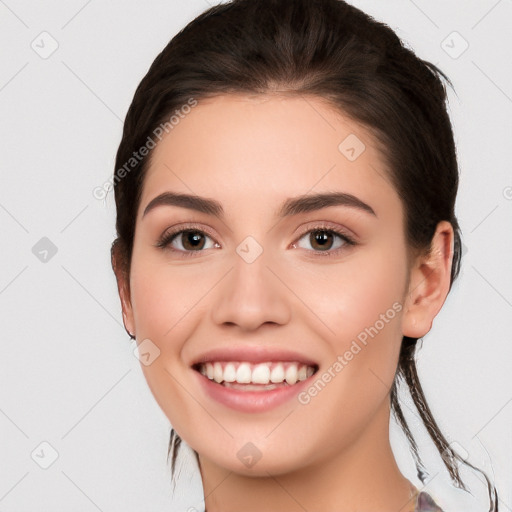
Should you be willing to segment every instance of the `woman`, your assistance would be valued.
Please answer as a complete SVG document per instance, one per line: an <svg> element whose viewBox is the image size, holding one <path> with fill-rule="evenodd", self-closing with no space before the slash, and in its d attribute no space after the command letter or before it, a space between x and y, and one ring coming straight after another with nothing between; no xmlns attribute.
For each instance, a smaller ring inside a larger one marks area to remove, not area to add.
<svg viewBox="0 0 512 512"><path fill-rule="evenodd" d="M195 451L203 484L207 512L251 510L440 511L442 501L417 488L399 471L388 439L391 410L408 437L421 481L425 471L397 397L399 381L406 383L420 415L455 484L465 489L456 464L464 461L447 442L431 414L418 380L414 357L417 340L427 334L458 273L460 261L460 231L454 211L458 182L456 154L441 71L405 48L391 29L340 0L237 0L209 9L189 24L163 49L138 87L125 121L114 177L118 235L112 246L112 263L116 275L126 330L138 343L142 367L152 393L173 426L169 448L173 466L182 439ZM492 511L498 511L496 490L487 479Z"/></svg>

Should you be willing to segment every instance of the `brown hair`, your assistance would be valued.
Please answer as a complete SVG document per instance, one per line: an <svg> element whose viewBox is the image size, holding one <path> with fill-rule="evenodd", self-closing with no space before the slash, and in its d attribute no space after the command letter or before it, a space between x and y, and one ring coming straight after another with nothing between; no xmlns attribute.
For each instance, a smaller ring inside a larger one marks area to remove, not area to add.
<svg viewBox="0 0 512 512"><path fill-rule="evenodd" d="M447 97L442 77L453 87L447 76L434 65L419 58L405 46L391 28L341 0L234 0L206 10L178 33L156 58L138 87L126 116L123 134L116 157L117 180L115 186L117 237L112 246L113 265L129 276L136 217L144 176L151 154L137 162L119 180L119 170L131 159L134 149L144 146L155 133L156 128L166 123L173 112L190 101L230 93L264 94L275 90L297 95L313 95L326 100L331 106L371 131L389 168L390 177L404 205L406 220L406 235L410 249L428 251L438 222L448 220L454 228L454 251L450 286L458 275L461 256L460 229L454 212L458 183L458 166L452 128L445 104ZM457 460L484 474L487 483L492 512L498 511L497 491L483 472L464 460L447 442L432 415L419 381L415 361L417 339L403 337L397 372L390 393L391 409L410 443L419 478L424 484L426 474L414 440L397 397L399 385L406 385L422 420L456 486L467 490L459 475ZM181 439L172 428L168 456L172 452L172 476Z"/></svg>

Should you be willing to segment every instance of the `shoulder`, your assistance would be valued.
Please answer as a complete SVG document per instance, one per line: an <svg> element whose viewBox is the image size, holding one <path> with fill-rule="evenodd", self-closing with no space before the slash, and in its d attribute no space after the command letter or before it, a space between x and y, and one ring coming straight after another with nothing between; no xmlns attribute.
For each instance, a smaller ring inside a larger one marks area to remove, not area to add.
<svg viewBox="0 0 512 512"><path fill-rule="evenodd" d="M420 492L417 498L416 508L415 512L444 512L434 501L432 497L428 493L424 492Z"/></svg>

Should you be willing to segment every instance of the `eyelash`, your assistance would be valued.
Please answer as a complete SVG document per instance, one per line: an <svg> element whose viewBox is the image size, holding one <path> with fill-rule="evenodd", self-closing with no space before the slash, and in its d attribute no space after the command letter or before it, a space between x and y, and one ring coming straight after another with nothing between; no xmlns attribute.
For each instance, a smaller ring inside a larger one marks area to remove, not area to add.
<svg viewBox="0 0 512 512"><path fill-rule="evenodd" d="M207 231L203 228L193 224L191 224L184 227L173 228L169 231L165 232L162 236L157 242L156 247L169 250L173 252L182 254L187 257L192 257L196 255L193 253L199 253L204 251L183 251L172 248L170 245L174 238L183 233L189 231L198 232L206 235L213 239L213 236Z"/></svg>
<svg viewBox="0 0 512 512"><path fill-rule="evenodd" d="M298 236L297 241L303 238L306 234L317 231L321 231L338 236L344 243L340 248L323 251L307 250L316 254L314 257L330 257L339 255L339 253L345 250L349 247L356 246L357 242L350 236L342 232L335 229L324 223L310 227L304 231ZM193 251L184 251L172 248L170 244L177 236L188 231L197 232L208 236L217 243L211 234L202 227L192 224L185 227L179 227L166 232L162 236L155 245L158 248L170 250L174 252L182 254L186 257L193 257L198 253L204 252L203 250Z"/></svg>

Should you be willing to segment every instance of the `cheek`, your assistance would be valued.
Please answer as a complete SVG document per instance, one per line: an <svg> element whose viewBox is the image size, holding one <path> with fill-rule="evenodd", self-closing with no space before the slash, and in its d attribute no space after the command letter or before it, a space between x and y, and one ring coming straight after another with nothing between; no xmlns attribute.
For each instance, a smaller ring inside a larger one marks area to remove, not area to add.
<svg viewBox="0 0 512 512"><path fill-rule="evenodd" d="M147 383L157 403L169 419L176 431L180 432L182 438L187 439L181 433L187 431L188 418L199 413L194 408L194 403L183 389L183 383L190 377L186 374L190 369L182 364L182 349L198 324L205 315L205 303L200 300L207 292L208 284L205 279L195 279L193 274L183 267L171 269L160 262L154 262L147 254L140 258L134 252L130 282L132 295L132 303L138 343L150 340L158 350L151 345L154 354L159 354L150 364L144 364L141 357L141 368Z"/></svg>
<svg viewBox="0 0 512 512"><path fill-rule="evenodd" d="M139 259L134 256L132 267L131 286L134 318L138 337L155 338L155 343L176 339L178 333L184 334L184 330L198 313L202 309L201 298L208 290L208 279L204 277L200 270L189 267L180 267L172 268L159 261L154 261L149 257L144 257L144 264L139 264Z"/></svg>
<svg viewBox="0 0 512 512"><path fill-rule="evenodd" d="M383 334L393 332L392 338L401 333L399 320L406 282L406 261L395 254L390 254L383 251L362 251L338 265L310 266L300 270L301 296L308 298L305 302L309 305L314 317L318 319L317 323L325 337L332 341L333 348L338 351L347 349L353 339L364 339L364 333L374 325Z"/></svg>
<svg viewBox="0 0 512 512"><path fill-rule="evenodd" d="M311 317L317 332L321 333L330 354L323 371L332 374L324 376L333 384L327 384L324 399L336 403L337 407L323 408L330 411L332 421L337 421L337 415L343 417L344 411L358 411L362 415L359 421L373 412L389 390L396 372L402 336L401 327L402 305L406 279L406 267L405 252L395 253L387 248L380 251L361 252L339 265L320 267L301 277L304 287L302 294L307 298L315 315Z"/></svg>
<svg viewBox="0 0 512 512"><path fill-rule="evenodd" d="M383 340L380 344L392 345L395 340L397 331L400 325L398 314L402 308L403 272L393 264L387 265L381 261L379 265L374 264L366 267L359 272L352 272L344 282L348 293L342 294L337 314L338 322L335 327L345 334L343 338L357 339L363 343L368 337L372 339L378 337Z"/></svg>

